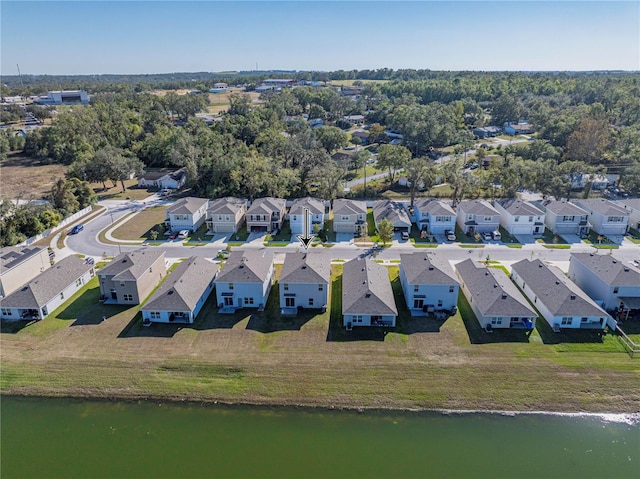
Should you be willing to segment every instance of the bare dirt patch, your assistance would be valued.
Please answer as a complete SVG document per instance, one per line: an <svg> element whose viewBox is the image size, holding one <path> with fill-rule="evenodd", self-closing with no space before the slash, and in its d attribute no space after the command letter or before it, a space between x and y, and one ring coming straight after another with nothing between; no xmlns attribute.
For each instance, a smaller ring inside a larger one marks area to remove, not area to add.
<svg viewBox="0 0 640 479"><path fill-rule="evenodd" d="M47 195L55 181L63 177L66 171L66 166L57 164L46 164L39 160L34 159L19 153L11 153L8 158L0 163L0 196L12 199L18 198L25 199L35 198L38 199Z"/></svg>

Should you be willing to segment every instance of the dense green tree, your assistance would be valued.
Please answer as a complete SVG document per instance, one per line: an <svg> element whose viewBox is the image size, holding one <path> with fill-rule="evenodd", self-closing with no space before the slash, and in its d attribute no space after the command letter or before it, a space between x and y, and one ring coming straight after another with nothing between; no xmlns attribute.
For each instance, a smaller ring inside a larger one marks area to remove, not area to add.
<svg viewBox="0 0 640 479"><path fill-rule="evenodd" d="M340 129L332 126L322 126L314 130L317 139L321 146L330 154L341 148L347 147L348 143L347 135Z"/></svg>
<svg viewBox="0 0 640 479"><path fill-rule="evenodd" d="M394 229L393 223L386 219L382 219L377 226L377 233L384 246L392 240Z"/></svg>
<svg viewBox="0 0 640 479"><path fill-rule="evenodd" d="M377 163L380 168L386 168L388 171L388 177L391 184L394 184L396 171L403 168L411 158L411 154L408 149L400 145L389 145L385 144L380 146L378 150L378 154Z"/></svg>

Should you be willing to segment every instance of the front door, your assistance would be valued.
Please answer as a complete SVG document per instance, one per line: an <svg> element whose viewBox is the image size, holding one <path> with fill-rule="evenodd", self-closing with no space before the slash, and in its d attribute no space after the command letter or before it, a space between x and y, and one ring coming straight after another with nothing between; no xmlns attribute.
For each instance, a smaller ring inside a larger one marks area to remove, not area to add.
<svg viewBox="0 0 640 479"><path fill-rule="evenodd" d="M117 293L115 289L112 289L111 292L111 299L116 300L117 300Z"/></svg>
<svg viewBox="0 0 640 479"><path fill-rule="evenodd" d="M224 305L227 306L233 306L233 297L224 297Z"/></svg>
<svg viewBox="0 0 640 479"><path fill-rule="evenodd" d="M414 309L422 309L424 304L424 300L422 299L414 299Z"/></svg>
<svg viewBox="0 0 640 479"><path fill-rule="evenodd" d="M295 298L291 297L286 297L288 298L285 298L286 307L291 308L295 307Z"/></svg>

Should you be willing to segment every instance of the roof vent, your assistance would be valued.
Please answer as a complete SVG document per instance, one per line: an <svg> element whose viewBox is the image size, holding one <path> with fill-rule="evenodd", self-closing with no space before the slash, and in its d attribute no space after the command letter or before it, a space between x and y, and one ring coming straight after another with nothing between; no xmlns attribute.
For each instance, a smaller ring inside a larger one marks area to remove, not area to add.
<svg viewBox="0 0 640 479"><path fill-rule="evenodd" d="M496 284L494 284L493 287L496 288L499 286Z"/></svg>
<svg viewBox="0 0 640 479"><path fill-rule="evenodd" d="M556 285L559 285L560 283L557 279L555 282Z"/></svg>
<svg viewBox="0 0 640 479"><path fill-rule="evenodd" d="M429 271L433 271L434 270L433 266L430 266L428 269Z"/></svg>
<svg viewBox="0 0 640 479"><path fill-rule="evenodd" d="M305 266L304 264L301 268L302 270L303 268L303 270L307 268L306 264Z"/></svg>
<svg viewBox="0 0 640 479"><path fill-rule="evenodd" d="M576 299L576 295L571 295L570 298L571 300L575 300Z"/></svg>
<svg viewBox="0 0 640 479"><path fill-rule="evenodd" d="M623 268L624 272L629 272L630 271L629 268L625 267Z"/></svg>
<svg viewBox="0 0 640 479"><path fill-rule="evenodd" d="M169 290L171 291L167 291L169 292L166 294L171 295L175 292L173 290Z"/></svg>
<svg viewBox="0 0 640 479"><path fill-rule="evenodd" d="M371 293L367 292L369 293L366 293L365 298L369 298L371 297Z"/></svg>
<svg viewBox="0 0 640 479"><path fill-rule="evenodd" d="M617 261L616 260L612 260L613 265L614 264L617 264Z"/></svg>
<svg viewBox="0 0 640 479"><path fill-rule="evenodd" d="M507 295L506 294L502 294L501 298L504 300L507 299Z"/></svg>

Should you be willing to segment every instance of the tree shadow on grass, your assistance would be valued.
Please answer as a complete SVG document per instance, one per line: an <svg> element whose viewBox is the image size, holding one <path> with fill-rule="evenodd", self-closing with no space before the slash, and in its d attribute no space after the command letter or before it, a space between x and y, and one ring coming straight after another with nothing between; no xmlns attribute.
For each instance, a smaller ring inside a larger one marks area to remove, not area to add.
<svg viewBox="0 0 640 479"><path fill-rule="evenodd" d="M603 343L603 337L606 333L602 330L586 329L565 329L555 333L546 320L542 318L538 318L536 322L536 328L544 344L578 343Z"/></svg>
<svg viewBox="0 0 640 479"><path fill-rule="evenodd" d="M37 322L36 320L15 320L11 321L5 320L0 320L0 333L5 334L15 334L27 327Z"/></svg>
<svg viewBox="0 0 640 479"><path fill-rule="evenodd" d="M480 344L503 343L513 342L528 343L533 330L520 329L496 328L491 333L487 333L481 326L469 304L465 296L461 293L459 297L458 305L461 316L469 337L471 344Z"/></svg>

